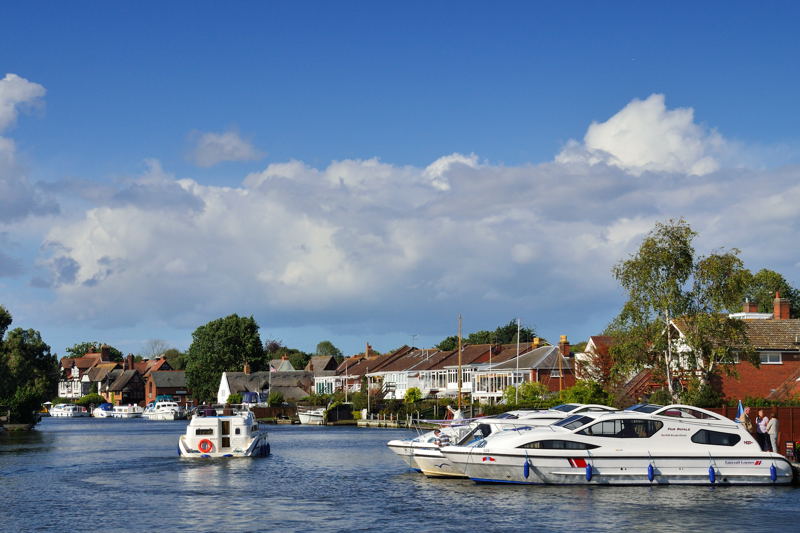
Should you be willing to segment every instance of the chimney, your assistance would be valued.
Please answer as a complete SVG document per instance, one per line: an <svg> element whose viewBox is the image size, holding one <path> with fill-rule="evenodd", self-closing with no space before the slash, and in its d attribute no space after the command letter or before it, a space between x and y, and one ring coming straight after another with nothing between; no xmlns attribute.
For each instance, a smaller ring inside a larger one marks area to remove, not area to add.
<svg viewBox="0 0 800 533"><path fill-rule="evenodd" d="M370 359L371 357L371 345L368 343L366 343L365 353L365 357L366 359Z"/></svg>
<svg viewBox="0 0 800 533"><path fill-rule="evenodd" d="M532 349L535 349L541 346L541 341L540 337L535 337L532 344Z"/></svg>
<svg viewBox="0 0 800 533"><path fill-rule="evenodd" d="M566 357L570 355L570 348L571 348L566 335L560 335L559 349L562 355Z"/></svg>
<svg viewBox="0 0 800 533"><path fill-rule="evenodd" d="M245 362L243 368L243 372L247 375L251 374L250 373L250 367L249 363Z"/></svg>
<svg viewBox="0 0 800 533"><path fill-rule="evenodd" d="M128 354L125 360L123 368L125 370L132 370L134 367L134 358L133 354Z"/></svg>
<svg viewBox="0 0 800 533"><path fill-rule="evenodd" d="M743 312L746 313L757 313L758 311L758 305L754 302L752 302L748 299L746 299L743 308Z"/></svg>
<svg viewBox="0 0 800 533"><path fill-rule="evenodd" d="M779 292L776 292L775 297L773 301L773 318L777 320L784 320L790 318L790 301L785 298L781 298Z"/></svg>

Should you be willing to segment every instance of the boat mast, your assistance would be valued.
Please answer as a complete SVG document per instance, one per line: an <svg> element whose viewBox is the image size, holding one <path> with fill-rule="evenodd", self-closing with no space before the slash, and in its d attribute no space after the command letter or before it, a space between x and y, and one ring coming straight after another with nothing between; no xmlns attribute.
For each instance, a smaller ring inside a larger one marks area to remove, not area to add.
<svg viewBox="0 0 800 533"><path fill-rule="evenodd" d="M457 378L458 392L458 409L461 410L462 404L462 336L462 318L459 313L458 322L458 374Z"/></svg>
<svg viewBox="0 0 800 533"><path fill-rule="evenodd" d="M515 389L515 403L519 404L518 403L519 389L522 381L518 381L519 377L519 365L520 345L519 343L520 339L520 320L521 319L517 318L517 325L518 327L516 343L516 367L515 372L514 381L517 382Z"/></svg>

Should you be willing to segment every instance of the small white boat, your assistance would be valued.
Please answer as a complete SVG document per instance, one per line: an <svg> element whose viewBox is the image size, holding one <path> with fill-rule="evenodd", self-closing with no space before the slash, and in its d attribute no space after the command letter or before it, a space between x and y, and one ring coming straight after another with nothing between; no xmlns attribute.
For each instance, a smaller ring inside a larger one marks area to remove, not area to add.
<svg viewBox="0 0 800 533"><path fill-rule="evenodd" d="M270 454L270 448L267 438L267 431L260 428L252 412L248 410L219 409L222 415L213 410L204 409L191 418L184 435L179 436L178 446L180 456L192 458L247 457L263 457Z"/></svg>
<svg viewBox="0 0 800 533"><path fill-rule="evenodd" d="M112 417L117 418L141 418L144 410L141 406L135 405L117 405L113 407Z"/></svg>
<svg viewBox="0 0 800 533"><path fill-rule="evenodd" d="M461 471L476 482L536 484L654 485L691 484L749 485L758 484L790 484L793 480L793 467L786 458L777 453L763 452L753 438L741 425L710 411L691 406L675 404L666 406L634 406L631 410L603 413L578 413L549 426L516 432L499 432L468 446L450 446L441 448L441 453Z"/></svg>
<svg viewBox="0 0 800 533"><path fill-rule="evenodd" d="M145 418L149 420L164 421L170 421L184 419L186 418L186 413L183 407L175 401L158 401L153 404L151 403L144 411L142 415Z"/></svg>
<svg viewBox="0 0 800 533"><path fill-rule="evenodd" d="M72 404L57 404L50 408L50 416L55 417L89 417L89 412L85 407Z"/></svg>
<svg viewBox="0 0 800 533"><path fill-rule="evenodd" d="M96 418L113 418L113 405L109 403L103 403L98 406L94 408L92 412L92 416Z"/></svg>
<svg viewBox="0 0 800 533"><path fill-rule="evenodd" d="M320 407L321 408L307 409L298 409L298 416L301 424L310 425L324 425L325 421L325 414L326 408Z"/></svg>

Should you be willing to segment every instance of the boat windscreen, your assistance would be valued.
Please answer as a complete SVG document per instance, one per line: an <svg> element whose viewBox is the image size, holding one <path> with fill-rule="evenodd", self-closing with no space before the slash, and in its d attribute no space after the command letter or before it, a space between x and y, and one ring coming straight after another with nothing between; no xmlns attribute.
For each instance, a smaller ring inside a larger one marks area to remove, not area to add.
<svg viewBox="0 0 800 533"><path fill-rule="evenodd" d="M594 418L588 416L580 415L572 415L552 425L562 427L566 429L573 430L583 426L590 422L594 421Z"/></svg>
<svg viewBox="0 0 800 533"><path fill-rule="evenodd" d="M563 404L550 408L554 410L565 412L570 412L580 406L576 404Z"/></svg>
<svg viewBox="0 0 800 533"><path fill-rule="evenodd" d="M493 415L492 418L503 419L514 419L518 418L518 416L512 413L505 412L507 413L502 413L497 415Z"/></svg>
<svg viewBox="0 0 800 533"><path fill-rule="evenodd" d="M627 411L634 411L646 413L651 413L663 407L662 405L654 404L637 404L624 409Z"/></svg>

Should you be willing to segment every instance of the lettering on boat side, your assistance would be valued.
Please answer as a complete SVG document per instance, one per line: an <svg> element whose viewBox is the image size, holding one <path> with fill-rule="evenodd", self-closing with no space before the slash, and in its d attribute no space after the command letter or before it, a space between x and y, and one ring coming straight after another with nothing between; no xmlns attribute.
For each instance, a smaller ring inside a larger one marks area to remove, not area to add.
<svg viewBox="0 0 800 533"><path fill-rule="evenodd" d="M728 465L751 465L758 466L762 464L762 460L724 460L723 464Z"/></svg>
<svg viewBox="0 0 800 533"><path fill-rule="evenodd" d="M482 462L494 462L496 461L494 457L488 456L483 456L482 458Z"/></svg>

